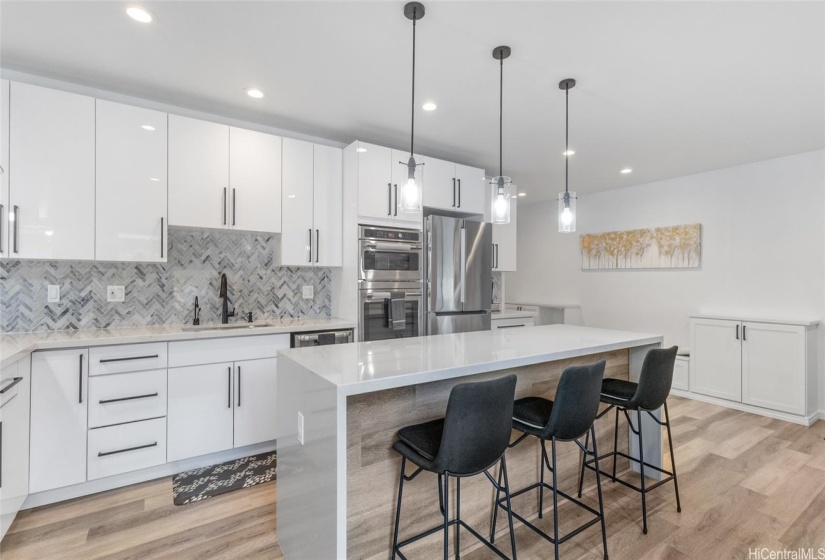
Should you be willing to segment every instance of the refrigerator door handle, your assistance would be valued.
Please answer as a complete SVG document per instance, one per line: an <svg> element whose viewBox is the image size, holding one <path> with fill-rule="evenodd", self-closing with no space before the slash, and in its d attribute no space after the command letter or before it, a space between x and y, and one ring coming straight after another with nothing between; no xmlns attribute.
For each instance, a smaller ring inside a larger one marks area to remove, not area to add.
<svg viewBox="0 0 825 560"><path fill-rule="evenodd" d="M460 282L460 301L462 304L462 309L466 298L466 264L467 260L466 249L466 230L463 226L460 231L460 253L461 257L460 265L461 269Z"/></svg>

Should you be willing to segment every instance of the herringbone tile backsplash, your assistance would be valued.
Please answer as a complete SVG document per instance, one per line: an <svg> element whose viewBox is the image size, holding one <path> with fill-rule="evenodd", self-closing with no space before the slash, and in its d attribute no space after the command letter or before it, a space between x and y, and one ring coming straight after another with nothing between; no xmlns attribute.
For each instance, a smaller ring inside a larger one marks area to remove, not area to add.
<svg viewBox="0 0 825 560"><path fill-rule="evenodd" d="M239 316L252 310L254 320L290 317L329 317L331 313L330 269L324 268L291 268L274 266L277 243L274 235L184 230L169 228L168 262L164 264L9 260L0 262L0 332L27 332L76 329L143 326L191 323L194 297L199 297L202 323L217 322L220 316L219 282L221 273L226 272L228 280L230 309L234 305ZM106 285L124 285L126 294L125 303L107 303ZM61 299L60 303L47 303L48 284L60 285ZM304 300L300 291L305 284L314 286L314 299Z"/></svg>

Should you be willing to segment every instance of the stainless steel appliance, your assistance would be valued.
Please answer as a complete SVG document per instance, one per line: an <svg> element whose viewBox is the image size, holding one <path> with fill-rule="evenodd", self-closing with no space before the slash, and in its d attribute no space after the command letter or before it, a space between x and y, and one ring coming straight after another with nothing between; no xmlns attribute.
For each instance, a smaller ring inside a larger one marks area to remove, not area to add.
<svg viewBox="0 0 825 560"><path fill-rule="evenodd" d="M346 330L325 331L298 333L291 334L291 347L296 348L348 343L353 341L353 332L350 328Z"/></svg>
<svg viewBox="0 0 825 560"><path fill-rule="evenodd" d="M359 331L361 341L369 341L422 336L423 302L422 282L367 282L361 283L359 291ZM393 306L394 295L399 300L398 307ZM402 306L403 312L398 311Z"/></svg>
<svg viewBox="0 0 825 560"><path fill-rule="evenodd" d="M361 225L359 229L359 281L366 282L422 282L422 232L417 230Z"/></svg>
<svg viewBox="0 0 825 560"><path fill-rule="evenodd" d="M487 330L491 329L492 269L492 224L439 215L429 215L425 221L425 237L427 245L426 272L426 312L427 318L426 335Z"/></svg>

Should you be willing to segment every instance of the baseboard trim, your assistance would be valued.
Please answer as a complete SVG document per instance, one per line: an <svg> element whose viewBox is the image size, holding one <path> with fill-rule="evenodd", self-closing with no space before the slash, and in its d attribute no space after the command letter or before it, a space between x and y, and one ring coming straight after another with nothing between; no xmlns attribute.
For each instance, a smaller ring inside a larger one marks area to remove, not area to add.
<svg viewBox="0 0 825 560"><path fill-rule="evenodd" d="M276 441L271 441L254 445L168 463L149 468L95 480L67 487L50 490L30 495L24 503L21 510L29 509L119 488L173 475L184 471L203 467L248 456L276 450Z"/></svg>
<svg viewBox="0 0 825 560"><path fill-rule="evenodd" d="M746 404L729 401L722 399L681 390L672 389L670 394L674 396L695 400L728 408L784 421L805 426L810 426L818 419L825 419L825 411L821 411L815 412L808 416L802 416L776 411L774 411Z"/></svg>

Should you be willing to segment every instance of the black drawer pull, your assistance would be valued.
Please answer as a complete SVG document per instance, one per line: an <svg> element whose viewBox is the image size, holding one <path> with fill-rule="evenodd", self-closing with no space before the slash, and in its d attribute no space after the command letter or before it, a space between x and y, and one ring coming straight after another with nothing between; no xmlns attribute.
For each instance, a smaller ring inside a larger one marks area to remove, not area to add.
<svg viewBox="0 0 825 560"><path fill-rule="evenodd" d="M160 394L156 393L135 396L120 398L101 400L99 400L99 404L104 404L134 400L148 398L156 397Z"/></svg>
<svg viewBox="0 0 825 560"><path fill-rule="evenodd" d="M516 324L512 325L507 325L497 326L498 329L512 328L521 327L526 327L526 324Z"/></svg>
<svg viewBox="0 0 825 560"><path fill-rule="evenodd" d="M4 394L5 393L22 381L24 379L21 377L14 377L16 378L12 378L12 381L10 385L8 385L1 390L0 389L0 394Z"/></svg>
<svg viewBox="0 0 825 560"><path fill-rule="evenodd" d="M152 442L154 443L133 447L119 450L104 452L99 452L97 457L103 457L132 451L144 449L154 447L155 447L159 444L156 442Z"/></svg>
<svg viewBox="0 0 825 560"><path fill-rule="evenodd" d="M129 361L135 360L152 359L159 358L159 354L151 355L119 358L103 359L100 360L99 363L107 363Z"/></svg>

